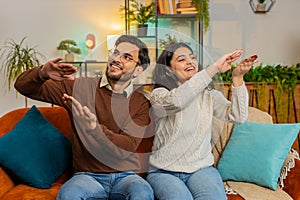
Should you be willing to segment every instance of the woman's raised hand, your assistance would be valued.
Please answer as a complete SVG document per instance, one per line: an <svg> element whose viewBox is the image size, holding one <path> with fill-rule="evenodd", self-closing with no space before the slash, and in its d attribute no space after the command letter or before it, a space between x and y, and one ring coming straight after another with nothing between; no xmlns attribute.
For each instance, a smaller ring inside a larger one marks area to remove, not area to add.
<svg viewBox="0 0 300 200"><path fill-rule="evenodd" d="M253 55L247 57L243 59L233 71L232 74L232 76L243 76L250 70L254 63L256 63L258 59L258 55L257 54L253 54Z"/></svg>
<svg viewBox="0 0 300 200"><path fill-rule="evenodd" d="M220 73L223 73L227 71L232 68L231 67L230 64L235 61L240 57L244 50L240 49L224 55L217 60L216 60L214 64L217 68Z"/></svg>

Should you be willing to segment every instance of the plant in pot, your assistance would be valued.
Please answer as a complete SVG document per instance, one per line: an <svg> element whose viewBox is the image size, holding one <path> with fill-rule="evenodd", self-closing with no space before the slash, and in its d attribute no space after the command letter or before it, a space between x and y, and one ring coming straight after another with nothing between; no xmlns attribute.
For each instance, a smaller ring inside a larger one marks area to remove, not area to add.
<svg viewBox="0 0 300 200"><path fill-rule="evenodd" d="M129 24L134 23L136 23L137 29L137 35L140 36L146 36L147 34L148 22L154 22L155 14L155 3L152 1L150 4L146 5L142 3L138 2L138 0L129 0L129 4L128 8L123 6L120 7L120 12L122 12L122 13L123 18L125 16L128 20Z"/></svg>
<svg viewBox="0 0 300 200"><path fill-rule="evenodd" d="M160 37L159 41L159 44L160 50L164 50L166 46L168 46L172 43L180 42L181 43L186 43L184 44L190 45L190 43L188 42L186 42L181 39L177 39L175 35L172 36L171 34L165 34L166 38L165 39L161 39Z"/></svg>
<svg viewBox="0 0 300 200"><path fill-rule="evenodd" d="M0 57L2 61L1 66L1 70L5 75L7 79L8 86L8 90L10 90L11 86L11 85L21 73L25 71L41 64L41 62L45 60L45 56L44 56L40 53L38 51L35 47L28 47L30 46L24 44L26 37L23 37L19 43L12 39L6 40L4 44L0 49L1 55L0 53Z"/></svg>
<svg viewBox="0 0 300 200"><path fill-rule="evenodd" d="M77 44L74 40L68 39L64 40L62 40L59 44L57 48L57 50L62 50L63 52L63 50L67 51L67 54L65 54L65 61L68 62L73 62L74 60L74 54L81 54L81 50L78 46L77 48Z"/></svg>
<svg viewBox="0 0 300 200"><path fill-rule="evenodd" d="M258 0L257 9L258 12L265 12L266 10L266 2L265 4L266 0Z"/></svg>
<svg viewBox="0 0 300 200"><path fill-rule="evenodd" d="M0 58L2 62L0 68L6 79L7 80L5 80L8 85L8 91L10 91L12 84L17 78L21 73L34 67L38 66L43 62L45 61L45 56L40 53L35 47L28 47L30 46L24 44L26 37L23 37L20 42L16 42L15 40L11 39L5 41L3 46L0 49ZM28 104L28 100L26 96L25 98L25 106L26 108ZM18 94L17 92L16 95Z"/></svg>

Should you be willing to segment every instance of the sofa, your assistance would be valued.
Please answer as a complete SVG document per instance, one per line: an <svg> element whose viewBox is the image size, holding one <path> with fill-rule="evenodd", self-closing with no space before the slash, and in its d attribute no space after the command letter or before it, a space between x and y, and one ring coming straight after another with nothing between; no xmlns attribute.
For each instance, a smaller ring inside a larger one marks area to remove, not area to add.
<svg viewBox="0 0 300 200"><path fill-rule="evenodd" d="M53 183L50 188L38 188L25 184L21 182L17 182L11 177L11 173L4 168L0 166L0 199L7 200L14 200L21 199L25 200L34 199L52 200L56 198L58 191L64 182L68 180L72 175L72 168L70 167L66 168L63 172ZM71 126L67 111L61 107L53 106L55 107L37 107L41 114L67 138L71 138ZM282 190L286 192L291 198L300 200L300 160L294 159L293 166L290 168L288 173L283 182L284 186ZM12 130L15 126L24 116L30 108L19 108L3 115L0 119L0 139L4 135ZM146 152L151 149L152 139L151 137L143 140L138 150L140 152ZM221 151L215 150L227 145L218 138L214 148L214 154L216 158L216 164L222 155ZM259 119L261 115L267 115L267 114L256 109L249 109L249 116L255 119ZM242 199L244 198L234 192L228 192L227 196L229 200L235 200ZM222 132L231 132L232 128L222 126ZM143 168L147 167L146 159L140 161ZM140 176L146 176L142 172ZM28 124L29 127L32 124ZM27 165L25 161L24 165Z"/></svg>

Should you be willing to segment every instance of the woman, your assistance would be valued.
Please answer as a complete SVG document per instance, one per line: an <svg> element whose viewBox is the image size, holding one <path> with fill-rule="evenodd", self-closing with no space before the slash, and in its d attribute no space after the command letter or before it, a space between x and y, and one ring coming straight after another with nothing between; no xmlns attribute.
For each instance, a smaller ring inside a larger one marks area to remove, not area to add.
<svg viewBox="0 0 300 200"><path fill-rule="evenodd" d="M247 120L248 110L248 94L243 79L244 74L248 72L253 64L257 61L257 55L255 54L242 60L232 72L232 102L230 102L223 96L221 92L211 89L210 84L214 75L219 72L222 73L231 69L230 63L237 60L242 55L242 50L236 50L231 53L223 55L211 65L204 69L199 65L192 49L187 45L183 43L173 43L164 50L159 57L155 68L153 72L153 79L156 85L150 96L150 100L153 106L156 119L156 129L154 143L152 149L152 154L149 160L151 165L147 179L153 188L157 198L173 200L212 199L220 200L226 198L222 180L218 171L213 166L214 162L214 158L211 151L212 119L216 117L221 120L236 123L242 123Z"/></svg>

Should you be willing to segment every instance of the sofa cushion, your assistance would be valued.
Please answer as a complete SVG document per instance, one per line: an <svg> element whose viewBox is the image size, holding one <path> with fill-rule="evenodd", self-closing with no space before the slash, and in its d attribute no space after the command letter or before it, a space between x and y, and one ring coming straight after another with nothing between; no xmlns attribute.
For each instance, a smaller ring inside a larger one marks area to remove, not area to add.
<svg viewBox="0 0 300 200"><path fill-rule="evenodd" d="M299 131L300 123L296 124L271 124L251 122L248 121L243 124L237 125L234 126L232 134L228 143L218 163L217 167L224 181L232 180L235 181L254 183L261 186L276 190L279 174L284 161Z"/></svg>
<svg viewBox="0 0 300 200"><path fill-rule="evenodd" d="M215 118L213 118L213 126L212 145L213 149L212 150L215 160L215 166L216 166L228 142L230 138L234 124L229 122L225 123L222 121ZM262 123L273 123L272 116L265 112L253 107L249 107L248 110L248 117L247 121Z"/></svg>
<svg viewBox="0 0 300 200"><path fill-rule="evenodd" d="M59 132L60 131L47 121L36 107L34 105L15 126L12 130L4 135L0 139L0 165L18 181L33 187L40 188L50 188L52 184L63 172L71 163L71 142Z"/></svg>

